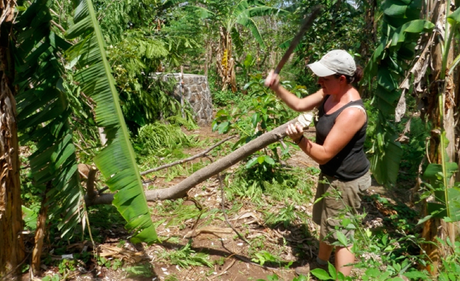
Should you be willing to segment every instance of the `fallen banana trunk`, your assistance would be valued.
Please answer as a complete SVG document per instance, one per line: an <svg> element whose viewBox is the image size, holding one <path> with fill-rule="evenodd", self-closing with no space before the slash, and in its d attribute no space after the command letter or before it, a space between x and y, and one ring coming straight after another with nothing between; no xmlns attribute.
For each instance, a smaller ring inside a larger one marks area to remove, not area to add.
<svg viewBox="0 0 460 281"><path fill-rule="evenodd" d="M179 183L171 187L162 189L151 190L144 192L148 201L154 201L180 198L185 196L188 190L209 178L231 167L247 157L269 145L278 141L281 141L286 135L286 128L288 124L297 122L301 123L304 128L308 128L309 125L313 118L313 114L309 112L300 115L300 116L264 134L253 140L226 156L197 171ZM113 194L102 194L91 203L93 204L109 204L113 199Z"/></svg>

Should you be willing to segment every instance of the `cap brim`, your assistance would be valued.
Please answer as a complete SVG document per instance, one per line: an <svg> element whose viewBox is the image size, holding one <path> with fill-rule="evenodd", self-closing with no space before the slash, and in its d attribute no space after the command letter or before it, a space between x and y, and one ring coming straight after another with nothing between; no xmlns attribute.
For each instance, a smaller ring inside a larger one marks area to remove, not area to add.
<svg viewBox="0 0 460 281"><path fill-rule="evenodd" d="M318 61L307 65L313 72L316 76L321 77L329 76L332 75L336 74L336 72L329 69L322 64Z"/></svg>

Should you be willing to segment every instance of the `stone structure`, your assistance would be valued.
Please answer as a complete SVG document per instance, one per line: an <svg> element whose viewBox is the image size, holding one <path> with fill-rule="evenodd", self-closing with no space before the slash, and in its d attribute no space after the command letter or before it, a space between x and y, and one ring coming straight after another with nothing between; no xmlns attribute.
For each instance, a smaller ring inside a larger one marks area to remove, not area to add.
<svg viewBox="0 0 460 281"><path fill-rule="evenodd" d="M174 77L178 84L175 88L174 95L178 100L184 100L189 102L193 110L197 124L201 126L210 124L213 119L213 110L211 94L206 76L202 75L188 74L182 74L182 78L180 73L165 74L163 79L167 79L170 77Z"/></svg>

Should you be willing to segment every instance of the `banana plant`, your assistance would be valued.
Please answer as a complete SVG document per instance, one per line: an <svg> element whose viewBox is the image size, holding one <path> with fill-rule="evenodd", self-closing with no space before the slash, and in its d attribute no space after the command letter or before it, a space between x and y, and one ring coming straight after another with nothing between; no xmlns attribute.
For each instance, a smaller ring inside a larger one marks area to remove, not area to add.
<svg viewBox="0 0 460 281"><path fill-rule="evenodd" d="M375 93L372 99L372 104L381 112L378 116L373 145L369 152L372 172L374 177L379 183L389 185L395 184L399 170L399 165L402 155L402 149L400 144L397 140L399 134L396 128L397 114L398 103L404 96L404 91L401 87L406 70L410 67L406 62L411 61L415 55L415 47L421 33L431 31L434 27L433 23L420 18L421 2L415 0L409 1L387 0L382 7L383 11L382 31L383 35L364 71L368 85L372 85L375 78L376 86Z"/></svg>
<svg viewBox="0 0 460 281"><path fill-rule="evenodd" d="M439 163L430 163L425 170L424 177L430 187L433 200L427 200L427 215L422 221L431 218L441 218L448 222L453 222L460 221L460 182L454 182L452 178L454 173L458 172L458 164L451 161L452 156L448 149L450 142L447 136L447 127L452 125L445 121L445 115L453 108L448 108L446 98L454 94L447 90L449 78L460 61L460 54L454 60L449 62L449 52L451 52L451 46L453 37L459 34L460 20L460 8L446 16L446 24L442 52L441 68L439 74L440 81L444 81L440 92L437 92L439 117L436 118L441 125L439 128L439 145L438 149L440 157ZM450 7L449 0L445 6ZM445 69L449 69L448 73Z"/></svg>
<svg viewBox="0 0 460 281"><path fill-rule="evenodd" d="M242 46L242 42L238 28L240 26L248 29L261 48L265 48L265 44L260 32L255 18L267 15L275 15L286 11L265 5L262 1L254 0L241 0L234 5L229 3L224 3L212 1L207 2L206 8L201 6L196 6L195 9L202 18L217 22L219 29L219 48L216 60L218 73L221 79L222 90L226 90L230 86L233 92L237 90L235 69L236 63L233 57L233 51L234 41Z"/></svg>
<svg viewBox="0 0 460 281"><path fill-rule="evenodd" d="M449 249L439 244L439 240L447 240L450 246L456 237L453 225L447 222L459 221L460 199L460 191L452 176L458 168L456 163L452 163L449 159L455 159L455 119L458 114L458 107L450 101L457 100L455 90L452 72L459 60L451 61L458 51L451 42L459 33L460 12L458 9L451 14L451 1L426 1L426 13L420 13L421 1L404 1L386 0L385 5L385 13L384 22L392 20L393 29L386 29L389 38L375 50L374 56L367 69L369 75L377 74L377 89L375 97L375 104L385 118L380 118L384 122L390 118L396 120L404 114L405 106L403 93L411 88L420 102L423 114L427 117L432 128L426 156L430 162L423 174L424 186L428 189L423 195L425 199L423 219L420 220L424 228L421 236L429 243L422 244L422 253L428 260L427 269L432 275L436 275L441 256L448 253ZM408 37L406 33L397 35L394 31L399 27L406 27L408 14L415 18L426 14L426 19L419 20L419 28L412 28L413 36ZM383 139L380 146L385 154L375 154L377 161L383 163L383 159L395 159L394 153L389 154L385 147L395 143L395 137ZM395 42L405 49L391 52ZM415 52L418 58L413 60ZM391 179L389 173L385 177ZM402 80L407 71L408 75ZM415 36L417 41L411 40Z"/></svg>
<svg viewBox="0 0 460 281"><path fill-rule="evenodd" d="M96 155L94 162L105 178L111 191L116 192L113 203L127 222L126 228L134 233L131 241L152 243L158 240L143 190L142 182L135 159L135 155L129 138L129 134L120 105L111 68L106 57L104 39L91 0L79 0L75 10L74 23L67 32L66 38L70 40L75 39L80 42L73 46L66 52L70 61L77 60L75 78L80 84L83 92L93 98L97 105L95 110L97 125L103 128L108 140L107 145Z"/></svg>
<svg viewBox="0 0 460 281"><path fill-rule="evenodd" d="M35 190L40 192L43 198L39 214L34 249L32 257L32 269L36 274L40 268L41 246L45 237L47 220L58 222L57 226L63 236L68 238L73 235L73 231L84 219L86 212L83 204L84 200L84 193L79 180L73 133L70 117L72 110L67 96L62 87L62 80L64 68L60 61L60 55L68 49L70 45L50 29L51 18L49 5L49 1L39 0L32 3L30 7L19 16L15 29L17 33L14 52L16 64L16 73L15 82L18 87L18 93L15 97L18 111L17 122L18 130L21 136L19 142L23 145L35 144L36 148L35 152L29 156L30 170Z"/></svg>
<svg viewBox="0 0 460 281"><path fill-rule="evenodd" d="M51 207L51 217L60 218L59 226L63 236L71 235L70 230L81 221L84 210L80 207L83 200L83 191L79 183L75 150L69 116L71 112L68 100L62 89L62 77L65 69L59 62L59 54L66 51L71 45L50 30L51 15L46 1L40 0L33 3L19 18L15 27L18 31L15 51L16 59L16 79L15 83L19 86L16 98L18 114L18 128L22 135L19 141L24 145L31 141L36 144L36 150L29 158L31 170L35 185L44 192L49 191L46 196ZM62 214L64 218L60 219Z"/></svg>

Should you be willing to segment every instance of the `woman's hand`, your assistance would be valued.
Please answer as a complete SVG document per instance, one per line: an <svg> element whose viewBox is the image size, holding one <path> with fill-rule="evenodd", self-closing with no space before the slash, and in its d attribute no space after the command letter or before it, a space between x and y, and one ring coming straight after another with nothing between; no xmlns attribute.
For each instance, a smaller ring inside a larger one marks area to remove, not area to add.
<svg viewBox="0 0 460 281"><path fill-rule="evenodd" d="M274 72L272 69L265 80L264 84L266 87L270 87L273 90L277 89L279 85L279 75Z"/></svg>
<svg viewBox="0 0 460 281"><path fill-rule="evenodd" d="M302 126L298 123L297 122L294 124L288 124L286 131L286 134L297 144L299 144L303 135L303 130Z"/></svg>

